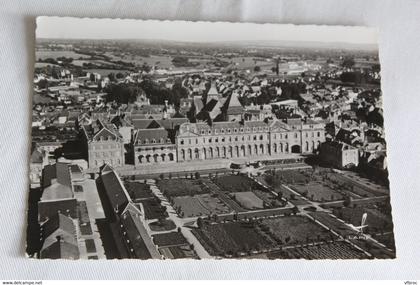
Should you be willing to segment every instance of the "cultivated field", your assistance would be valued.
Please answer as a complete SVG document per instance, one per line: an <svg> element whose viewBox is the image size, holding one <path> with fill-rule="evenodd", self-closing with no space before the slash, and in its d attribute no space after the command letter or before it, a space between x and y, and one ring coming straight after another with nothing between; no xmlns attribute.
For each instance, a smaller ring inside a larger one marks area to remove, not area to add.
<svg viewBox="0 0 420 285"><path fill-rule="evenodd" d="M331 238L331 233L319 225L315 223L308 218L303 216L289 216L287 217L283 217L271 219L266 219L261 222L261 228L267 232L278 242L282 244L299 244L311 242L315 241L330 240Z"/></svg>
<svg viewBox="0 0 420 285"><path fill-rule="evenodd" d="M56 59L60 57L64 57L76 59L85 58L90 58L90 56L88 55L80 54L76 53L73 51L36 51L35 57L37 61L39 59L45 60L43 59L51 58Z"/></svg>
<svg viewBox="0 0 420 285"><path fill-rule="evenodd" d="M273 247L273 242L262 234L254 224L239 222L228 222L230 223L216 224L204 224L201 228L192 230L193 232L202 243L203 245L210 254L216 256L233 256L234 252L236 254L246 253L250 251L265 249Z"/></svg>
<svg viewBox="0 0 420 285"><path fill-rule="evenodd" d="M267 256L272 259L312 259L363 259L368 257L364 253L358 250L347 243L342 241L337 242L305 247L298 247L284 250L276 252L270 253Z"/></svg>

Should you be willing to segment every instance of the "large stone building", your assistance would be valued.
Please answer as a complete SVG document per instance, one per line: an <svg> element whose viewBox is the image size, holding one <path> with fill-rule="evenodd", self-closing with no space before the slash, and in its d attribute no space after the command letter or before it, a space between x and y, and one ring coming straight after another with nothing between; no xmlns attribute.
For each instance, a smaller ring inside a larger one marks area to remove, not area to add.
<svg viewBox="0 0 420 285"><path fill-rule="evenodd" d="M186 118L172 118L174 119L160 120L153 120L147 119L137 120L133 120L134 128L132 142L132 151L134 163L136 165L140 165L154 163L172 163L177 161L176 154L177 153L175 141L176 133L180 125L188 121Z"/></svg>
<svg viewBox="0 0 420 285"><path fill-rule="evenodd" d="M324 124L313 121L309 121L305 122L301 120L292 119L285 122L274 120L266 122L262 121L248 121L216 122L211 125L204 123L188 123L182 124L176 137L177 161L204 160L220 158L245 158L269 156L276 156L280 157L288 153L311 153L317 150L321 143L325 141L325 137Z"/></svg>
<svg viewBox="0 0 420 285"><path fill-rule="evenodd" d="M104 164L108 163L116 167L125 165L124 144L124 140L114 124L107 124L99 119L90 124L81 124L81 139L84 149L84 154L88 162L89 168L93 169L98 168Z"/></svg>

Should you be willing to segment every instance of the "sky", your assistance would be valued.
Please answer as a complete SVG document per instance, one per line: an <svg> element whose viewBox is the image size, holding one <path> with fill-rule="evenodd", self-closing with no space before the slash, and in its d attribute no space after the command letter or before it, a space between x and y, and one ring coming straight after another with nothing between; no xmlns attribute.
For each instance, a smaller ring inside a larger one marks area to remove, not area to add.
<svg viewBox="0 0 420 285"><path fill-rule="evenodd" d="M210 22L169 21L147 20L119 19L78 18L65 17L38 17L36 34L38 38L90 39L146 39L167 40L191 42L251 41L259 40L264 41L291 41L322 42L326 43L333 42L339 42L355 44L377 44L377 35L374 29L363 27L335 26L299 25L283 24L264 24L244 23Z"/></svg>

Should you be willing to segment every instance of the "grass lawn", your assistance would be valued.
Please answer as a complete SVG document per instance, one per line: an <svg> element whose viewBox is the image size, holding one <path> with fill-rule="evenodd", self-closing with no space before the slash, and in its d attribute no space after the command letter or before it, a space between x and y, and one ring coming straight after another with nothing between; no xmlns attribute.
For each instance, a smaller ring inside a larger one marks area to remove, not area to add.
<svg viewBox="0 0 420 285"><path fill-rule="evenodd" d="M377 210L372 207L362 207L364 206L359 207L333 208L333 214L346 222L351 224L355 226L360 226L363 213L367 213L367 217L366 222L367 227L364 230L364 232L369 233L374 233L391 231L393 230L393 226L391 217L386 216L381 213Z"/></svg>
<svg viewBox="0 0 420 285"><path fill-rule="evenodd" d="M288 217L283 217L263 220L261 223L261 228L264 230L269 231L273 238L284 244L299 244L306 243L312 241L320 241L324 239L330 239L330 233L325 229L319 225L315 223L306 217L302 216L290 216Z"/></svg>
<svg viewBox="0 0 420 285"><path fill-rule="evenodd" d="M173 197L173 206L175 209L179 209L178 212L182 217L190 217L207 215L212 214L217 214L228 213L231 211L229 207L219 199L209 194L202 194L191 197L192 196Z"/></svg>
<svg viewBox="0 0 420 285"><path fill-rule="evenodd" d="M353 236L358 233L355 233L357 232L342 222L331 216L328 213L324 212L313 212L309 214L323 224L329 228L334 230L336 232L345 237L348 236Z"/></svg>
<svg viewBox="0 0 420 285"><path fill-rule="evenodd" d="M257 197L253 192L249 191L247 192L241 192L233 193L235 200L243 207L250 210L260 209L264 208L264 201Z"/></svg>
<svg viewBox="0 0 420 285"><path fill-rule="evenodd" d="M310 178L309 179L310 174L309 174L308 170L282 170L280 171L276 171L275 176L276 176L275 183L276 185L279 182L287 184L304 183L306 183Z"/></svg>
<svg viewBox="0 0 420 285"><path fill-rule="evenodd" d="M165 179L157 181L157 185L164 195L168 197L188 196L192 196L198 194L204 194L209 192L206 187L204 187L200 184L200 180L190 179Z"/></svg>
<svg viewBox="0 0 420 285"><path fill-rule="evenodd" d="M301 194L305 195L306 193L306 197L312 201L321 202L333 201L340 200L344 199L344 198L341 194L326 186L320 183L315 182L311 182L307 184L294 184L290 186L292 188Z"/></svg>
<svg viewBox="0 0 420 285"><path fill-rule="evenodd" d="M215 178L214 182L223 190L229 192L243 192L252 191L253 189L257 189L261 188L261 186L251 179L245 176L239 175L226 175Z"/></svg>

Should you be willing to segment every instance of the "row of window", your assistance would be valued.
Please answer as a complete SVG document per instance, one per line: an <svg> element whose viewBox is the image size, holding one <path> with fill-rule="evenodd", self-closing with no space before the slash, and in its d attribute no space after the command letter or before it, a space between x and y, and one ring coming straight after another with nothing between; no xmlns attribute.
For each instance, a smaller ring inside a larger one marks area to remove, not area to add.
<svg viewBox="0 0 420 285"><path fill-rule="evenodd" d="M99 136L101 137L96 137L95 140L98 141L110 141L114 140L114 137L112 136L105 137L103 136Z"/></svg>
<svg viewBox="0 0 420 285"><path fill-rule="evenodd" d="M116 151L114 152L97 152L93 153L93 157L95 158L108 157L112 157L119 156L120 154L120 152Z"/></svg>
<svg viewBox="0 0 420 285"><path fill-rule="evenodd" d="M110 159L112 160L107 161L109 160L95 160L94 162L95 166L99 166L104 164L107 163L111 164L112 166L115 163L119 165L121 164L121 160L119 159L115 159L117 160Z"/></svg>
<svg viewBox="0 0 420 285"><path fill-rule="evenodd" d="M120 145L119 144L111 143L109 144L93 145L91 147L92 150L111 149L116 148L120 148Z"/></svg>
<svg viewBox="0 0 420 285"><path fill-rule="evenodd" d="M234 137L230 137L224 138L226 137L207 138L209 139L204 138L203 137L201 141L204 143L209 143L228 142L237 141L235 142L242 141L254 141L267 139L265 135L250 135L246 136L238 137L239 136ZM197 144L199 143L199 139L197 137L194 141L194 139L189 139L187 140L181 139L180 142L181 145L187 144L189 145L193 144Z"/></svg>
<svg viewBox="0 0 420 285"><path fill-rule="evenodd" d="M224 128L220 129L220 133L222 134L240 133L244 133L244 131L249 132L251 132L251 128L247 127L248 128L237 128L231 129L229 128L225 130ZM253 127L252 130L252 132L263 131L267 131L270 129L267 127ZM200 133L202 134L200 135L205 135L206 133L210 135L213 133L211 129L206 130L202 129ZM219 130L215 128L214 133L214 134L218 134Z"/></svg>
<svg viewBox="0 0 420 285"><path fill-rule="evenodd" d="M162 150L160 151L168 150L172 151L175 150L175 147L141 147L143 148L138 148L137 150L138 152L149 151L153 151Z"/></svg>
<svg viewBox="0 0 420 285"><path fill-rule="evenodd" d="M150 144L148 143L153 144L160 143L162 144L166 142L167 143L171 143L171 141L168 137L166 140L163 138L159 138L161 139L150 139L152 140L146 139L142 140L140 139L138 140L138 144Z"/></svg>

